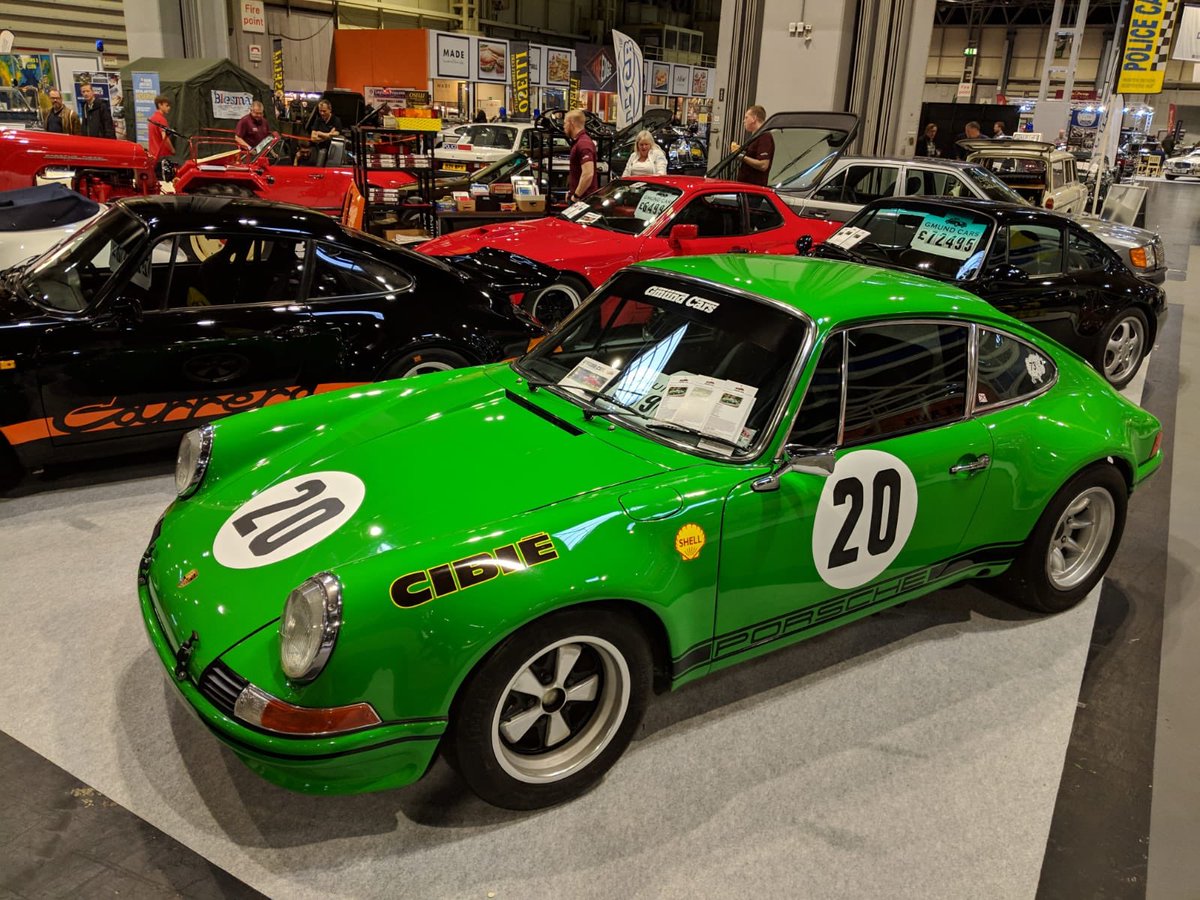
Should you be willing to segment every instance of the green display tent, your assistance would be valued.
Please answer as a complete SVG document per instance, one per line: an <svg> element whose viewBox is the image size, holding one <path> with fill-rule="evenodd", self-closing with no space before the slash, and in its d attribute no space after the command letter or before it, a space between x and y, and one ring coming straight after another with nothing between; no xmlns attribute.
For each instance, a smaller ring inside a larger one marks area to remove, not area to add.
<svg viewBox="0 0 1200 900"><path fill-rule="evenodd" d="M232 131L240 114L230 117L217 117L219 100L236 101L247 95L263 102L267 119L274 131L278 126L268 85L227 59L186 59L142 57L122 67L121 76L127 134L135 135L135 98L133 90L133 72L158 72L160 93L171 100L170 127L188 138L201 135L204 129L223 129ZM188 158L187 142L175 138L176 159ZM214 96L214 91L228 96L223 98ZM224 108L232 112L232 105Z"/></svg>

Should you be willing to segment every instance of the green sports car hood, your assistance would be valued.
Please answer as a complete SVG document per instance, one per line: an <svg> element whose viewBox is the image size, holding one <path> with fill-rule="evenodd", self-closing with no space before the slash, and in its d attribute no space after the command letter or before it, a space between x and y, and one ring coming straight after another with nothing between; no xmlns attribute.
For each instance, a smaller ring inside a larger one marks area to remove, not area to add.
<svg viewBox="0 0 1200 900"><path fill-rule="evenodd" d="M582 429L582 411L543 392L532 394L507 370L494 367L393 382L291 402L224 420L215 426L209 471L197 494L170 507L155 545L151 582L160 618L176 645L194 629L201 633L201 665L280 616L288 592L315 573L342 570L365 558L392 554L398 574L407 571L409 558L425 561L468 535L504 530L511 520L530 511L667 471L667 467L627 452L602 436L602 428ZM354 506L353 511L312 545L283 557L276 549L292 532L329 512L319 504ZM295 524L281 524L281 512L262 512L262 505L288 502L299 516ZM256 538L265 553L257 558L247 551Z"/></svg>

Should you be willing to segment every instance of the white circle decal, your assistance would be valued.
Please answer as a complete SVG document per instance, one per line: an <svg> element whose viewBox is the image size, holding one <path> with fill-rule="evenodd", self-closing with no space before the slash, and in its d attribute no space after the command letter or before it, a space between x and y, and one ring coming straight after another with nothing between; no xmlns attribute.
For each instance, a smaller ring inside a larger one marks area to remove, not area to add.
<svg viewBox="0 0 1200 900"><path fill-rule="evenodd" d="M859 450L838 458L833 474L826 481L817 507L812 541L815 565L820 576L831 587L850 590L871 581L887 569L905 546L916 517L918 499L915 479L905 463L893 455L878 450Z"/></svg>
<svg viewBox="0 0 1200 900"><path fill-rule="evenodd" d="M240 506L222 525L214 540L213 551L217 561L228 568L245 569L264 566L288 558L313 546L332 534L356 512L365 497L365 485L356 475L340 471L324 471L294 477L271 487Z"/></svg>

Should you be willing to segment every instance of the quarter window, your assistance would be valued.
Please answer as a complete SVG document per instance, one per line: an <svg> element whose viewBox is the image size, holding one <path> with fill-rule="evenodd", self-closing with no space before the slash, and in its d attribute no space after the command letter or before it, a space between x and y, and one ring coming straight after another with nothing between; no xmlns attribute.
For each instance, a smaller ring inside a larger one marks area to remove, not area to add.
<svg viewBox="0 0 1200 900"><path fill-rule="evenodd" d="M832 447L838 443L841 398L844 334L837 334L827 341L813 374L787 443L816 448Z"/></svg>
<svg viewBox="0 0 1200 900"><path fill-rule="evenodd" d="M858 205L862 205L881 198L894 196L899 168L886 166L852 165L847 168L814 195L814 199Z"/></svg>
<svg viewBox="0 0 1200 900"><path fill-rule="evenodd" d="M1062 273L1062 230L1053 227L1028 224L1010 226L1008 236L1008 254L1009 264L1031 276L1040 276Z"/></svg>
<svg viewBox="0 0 1200 900"><path fill-rule="evenodd" d="M1032 346L1003 333L980 328L978 332L978 347L976 408L982 409L999 404L1007 403L1035 393L1053 381L1056 376L1056 368L1050 359Z"/></svg>
<svg viewBox="0 0 1200 900"><path fill-rule="evenodd" d="M396 292L411 286L411 279L391 267L385 266L370 258L332 245L317 244L314 255L314 270L310 298L315 300Z"/></svg>
<svg viewBox="0 0 1200 900"><path fill-rule="evenodd" d="M1068 231L1067 258L1067 271L1096 271L1104 268L1107 257L1104 247L1089 238Z"/></svg>
<svg viewBox="0 0 1200 900"><path fill-rule="evenodd" d="M848 344L843 444L874 440L935 426L960 419L965 415L969 332L966 326L932 323L889 323L855 329L847 333Z"/></svg>
<svg viewBox="0 0 1200 900"><path fill-rule="evenodd" d="M754 233L776 228L783 224L783 218L768 197L760 194L748 194L744 196L747 204L749 227L750 232Z"/></svg>

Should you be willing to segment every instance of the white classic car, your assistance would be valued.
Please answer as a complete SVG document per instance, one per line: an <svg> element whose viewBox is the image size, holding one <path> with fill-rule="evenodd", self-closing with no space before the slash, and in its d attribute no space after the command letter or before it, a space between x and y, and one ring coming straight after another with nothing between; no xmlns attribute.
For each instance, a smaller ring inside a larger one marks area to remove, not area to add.
<svg viewBox="0 0 1200 900"><path fill-rule="evenodd" d="M1173 180L1184 177L1200 177L1200 146L1192 148L1187 154L1167 159L1163 168L1163 172L1167 180Z"/></svg>
<svg viewBox="0 0 1200 900"><path fill-rule="evenodd" d="M104 211L105 207L60 184L54 183L40 186L0 192L0 270L7 269L31 258L42 254L63 239L81 229Z"/></svg>

